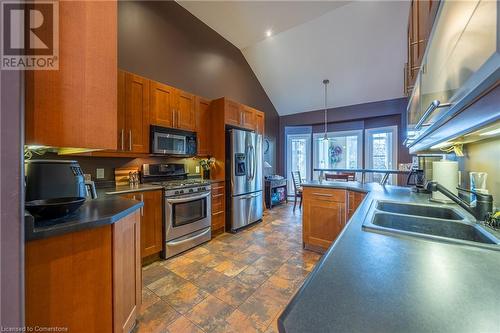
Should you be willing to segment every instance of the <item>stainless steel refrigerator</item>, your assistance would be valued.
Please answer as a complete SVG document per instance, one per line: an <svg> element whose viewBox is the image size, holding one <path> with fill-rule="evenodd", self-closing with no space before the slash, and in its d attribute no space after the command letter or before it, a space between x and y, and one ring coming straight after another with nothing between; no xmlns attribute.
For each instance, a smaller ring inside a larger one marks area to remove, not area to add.
<svg viewBox="0 0 500 333"><path fill-rule="evenodd" d="M262 172L263 166L262 135L247 131L235 129L232 129L227 131L227 139L226 154L227 158L226 165L226 177L228 189L228 205L227 224L230 230L233 232L245 226L262 219L263 213L263 176Z"/></svg>

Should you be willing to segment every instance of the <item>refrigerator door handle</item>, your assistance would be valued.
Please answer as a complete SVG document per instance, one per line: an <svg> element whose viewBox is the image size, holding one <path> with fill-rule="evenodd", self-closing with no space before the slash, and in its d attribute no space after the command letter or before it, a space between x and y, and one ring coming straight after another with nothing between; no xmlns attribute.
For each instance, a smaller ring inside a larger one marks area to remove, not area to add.
<svg viewBox="0 0 500 333"><path fill-rule="evenodd" d="M257 161L255 147L253 146L251 147L253 156L252 160L253 162L252 179L253 181L255 178L255 174L257 165Z"/></svg>
<svg viewBox="0 0 500 333"><path fill-rule="evenodd" d="M245 149L245 153L246 169L246 175L247 181L250 181L252 178L252 173L251 168L252 170L253 161L250 161L250 156L251 146L249 145L247 145Z"/></svg>

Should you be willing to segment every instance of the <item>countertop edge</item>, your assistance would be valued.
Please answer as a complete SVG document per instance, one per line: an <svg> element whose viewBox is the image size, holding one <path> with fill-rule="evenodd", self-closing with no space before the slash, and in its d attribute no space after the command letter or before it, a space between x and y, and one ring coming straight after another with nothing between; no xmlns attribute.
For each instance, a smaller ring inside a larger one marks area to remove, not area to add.
<svg viewBox="0 0 500 333"><path fill-rule="evenodd" d="M35 218L28 213L25 213L24 223L25 223L25 242L36 240L46 239L66 234L100 227L113 224L136 211L145 205L143 202L120 198L119 200L129 201L130 205L125 208L121 208L111 214L107 213L102 216L92 218L85 222L80 222L83 218L79 220L77 219L66 222L63 222L59 224L50 225L45 227L41 226L35 226Z"/></svg>

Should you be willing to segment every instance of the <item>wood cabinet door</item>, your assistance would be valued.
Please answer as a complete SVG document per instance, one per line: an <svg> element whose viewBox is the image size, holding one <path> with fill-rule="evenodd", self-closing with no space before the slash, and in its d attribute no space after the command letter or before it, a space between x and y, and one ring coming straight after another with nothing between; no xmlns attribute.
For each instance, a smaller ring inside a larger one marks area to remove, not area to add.
<svg viewBox="0 0 500 333"><path fill-rule="evenodd" d="M214 182L212 185L212 208L212 233L215 234L222 232L224 232L225 226L225 182Z"/></svg>
<svg viewBox="0 0 500 333"><path fill-rule="evenodd" d="M265 116L263 112L259 111L257 111L255 115L256 122L255 120L256 125L255 129L258 134L264 135L265 131Z"/></svg>
<svg viewBox="0 0 500 333"><path fill-rule="evenodd" d="M420 63L418 59L419 58L418 49L418 3L416 0L412 0L410 7L410 12L408 30L408 77L409 85L413 86L415 82L417 76Z"/></svg>
<svg viewBox="0 0 500 333"><path fill-rule="evenodd" d="M345 224L346 219L345 210L345 198L346 194L344 190L312 188L305 188L303 194L304 203L303 218L303 241L305 247L315 250L325 251L332 243L341 232Z"/></svg>
<svg viewBox="0 0 500 333"><path fill-rule="evenodd" d="M144 258L151 255L156 254L162 251L163 245L163 199L162 190L156 191L147 191L136 194L136 198L138 198L145 203L142 211L141 224L141 257Z"/></svg>
<svg viewBox="0 0 500 333"><path fill-rule="evenodd" d="M180 129L191 131L196 131L196 117L195 112L196 108L195 103L195 96L192 94L179 90L178 89L177 98L177 112L175 117L176 121L176 127Z"/></svg>
<svg viewBox="0 0 500 333"><path fill-rule="evenodd" d="M140 243L141 236L140 231L140 212L136 211L113 224L113 323L113 333L130 333L133 327L140 310L142 286Z"/></svg>
<svg viewBox="0 0 500 333"><path fill-rule="evenodd" d="M209 134L211 122L211 118L209 112L210 105L210 101L205 99L201 97L196 97L196 121L197 143L197 155L206 156L210 154L209 147Z"/></svg>
<svg viewBox="0 0 500 333"><path fill-rule="evenodd" d="M242 122L243 122L242 117L241 108L240 104L226 99L225 102L224 108L225 124L230 125L237 126L241 126Z"/></svg>
<svg viewBox="0 0 500 333"><path fill-rule="evenodd" d="M345 222L344 204L337 202L321 199L319 200L305 200L303 217L304 221L304 242L306 245L310 245L326 250L341 232Z"/></svg>
<svg viewBox="0 0 500 333"><path fill-rule="evenodd" d="M93 1L59 1L59 8L59 70L38 70L26 71L25 81L26 139L24 143L48 146L105 149L115 150L117 146L117 7L116 1L97 2Z"/></svg>
<svg viewBox="0 0 500 333"><path fill-rule="evenodd" d="M118 74L118 101L117 124L117 151L125 151L125 133L126 129L125 110L125 80L126 72L119 69Z"/></svg>
<svg viewBox="0 0 500 333"><path fill-rule="evenodd" d="M250 107L246 106L242 106L241 110L242 114L241 118L242 120L241 126L249 129L254 130L256 129L256 110Z"/></svg>
<svg viewBox="0 0 500 333"><path fill-rule="evenodd" d="M143 77L130 73L126 73L125 78L125 119L126 125L125 138L125 143L126 151L141 153L145 153L149 152L149 80Z"/></svg>
<svg viewBox="0 0 500 333"><path fill-rule="evenodd" d="M176 105L176 101L175 88L169 86L155 81L150 81L150 124L155 125L171 128L175 127L174 124L174 116Z"/></svg>
<svg viewBox="0 0 500 333"><path fill-rule="evenodd" d="M112 230L110 225L94 228L38 240L26 241L25 246L25 301L26 325L32 327L67 327L69 332L76 333L101 332L112 332L113 320L112 304L113 300L112 279Z"/></svg>
<svg viewBox="0 0 500 333"><path fill-rule="evenodd" d="M348 191L347 202L347 220L349 220L355 212L363 200L365 196L365 194L360 192L352 191Z"/></svg>

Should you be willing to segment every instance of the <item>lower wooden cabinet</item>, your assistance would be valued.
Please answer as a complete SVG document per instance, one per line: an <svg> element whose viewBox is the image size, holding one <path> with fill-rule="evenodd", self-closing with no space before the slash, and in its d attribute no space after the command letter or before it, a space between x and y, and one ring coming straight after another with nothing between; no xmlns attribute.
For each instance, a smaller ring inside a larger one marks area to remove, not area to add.
<svg viewBox="0 0 500 333"><path fill-rule="evenodd" d="M219 182L212 182L212 202L211 206L212 230L212 235L216 235L225 231L225 184L224 180Z"/></svg>
<svg viewBox="0 0 500 333"><path fill-rule="evenodd" d="M131 193L123 195L123 197L135 200L141 201L145 204L141 210L141 235L140 240L141 258L146 258L153 255L158 254L162 251L163 247L163 193L160 189L153 191L148 191Z"/></svg>
<svg viewBox="0 0 500 333"><path fill-rule="evenodd" d="M141 222L139 214L137 212L123 218L117 223L113 225L113 323L113 333L127 333L131 332L135 325L140 310L142 290L141 257Z"/></svg>
<svg viewBox="0 0 500 333"><path fill-rule="evenodd" d="M342 231L347 222L352 216L361 203L366 194L355 191L348 191L340 189L305 187L303 191L303 246L308 249L320 252L326 251Z"/></svg>
<svg viewBox="0 0 500 333"><path fill-rule="evenodd" d="M352 216L363 200L365 196L365 194L360 192L354 191L347 191L347 220L349 220Z"/></svg>
<svg viewBox="0 0 500 333"><path fill-rule="evenodd" d="M345 210L345 190L316 188L306 187L303 192L303 243L304 247L315 251L324 252L336 238L344 227L346 219Z"/></svg>
<svg viewBox="0 0 500 333"><path fill-rule="evenodd" d="M141 302L140 231L140 212L136 211L113 224L38 240L28 241L25 246L25 305L26 325L30 327L67 327L69 332L75 333L100 332L130 332L135 324Z"/></svg>

